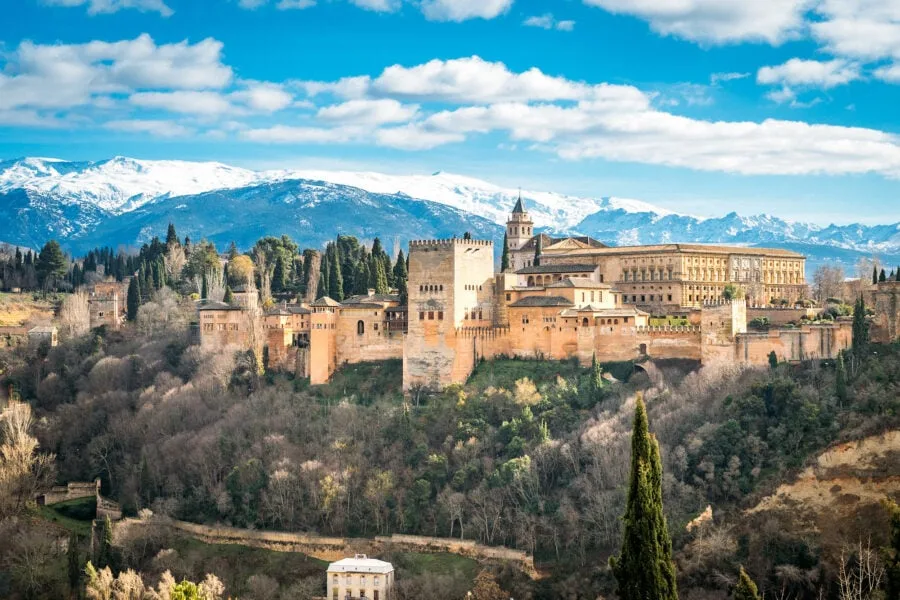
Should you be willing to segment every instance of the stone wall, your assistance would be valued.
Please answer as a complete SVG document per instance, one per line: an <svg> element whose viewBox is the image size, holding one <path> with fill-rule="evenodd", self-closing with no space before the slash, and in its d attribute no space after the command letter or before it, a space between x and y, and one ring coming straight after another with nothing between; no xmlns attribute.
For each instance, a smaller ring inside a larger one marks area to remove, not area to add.
<svg viewBox="0 0 900 600"><path fill-rule="evenodd" d="M760 333L747 333L738 335L734 347L734 360L748 364L763 365L768 362L770 353L774 351L779 361L786 362L796 362L807 360L836 358L840 351L850 348L852 341L852 324L850 320L843 319L833 324L816 324L793 328L778 328Z"/></svg>
<svg viewBox="0 0 900 600"><path fill-rule="evenodd" d="M336 339L337 365L374 361L379 361L403 358L403 332L389 332L385 326L385 308L374 305L370 308L341 308L337 320Z"/></svg>
<svg viewBox="0 0 900 600"><path fill-rule="evenodd" d="M900 282L893 281L879 283L875 289L869 293L869 299L868 304L874 308L875 314L871 324L871 339L876 342L889 343L896 341L900 336Z"/></svg>
<svg viewBox="0 0 900 600"><path fill-rule="evenodd" d="M783 308L751 306L747 308L747 318L748 322L758 318L766 318L771 326L782 326L793 323L799 323L802 318L814 318L819 314L820 310L815 308L799 308L787 307Z"/></svg>
<svg viewBox="0 0 900 600"><path fill-rule="evenodd" d="M38 498L38 503L44 505L50 505L66 501L89 497L93 497L99 493L100 484L100 480L98 479L93 482L70 482L64 486L56 486Z"/></svg>

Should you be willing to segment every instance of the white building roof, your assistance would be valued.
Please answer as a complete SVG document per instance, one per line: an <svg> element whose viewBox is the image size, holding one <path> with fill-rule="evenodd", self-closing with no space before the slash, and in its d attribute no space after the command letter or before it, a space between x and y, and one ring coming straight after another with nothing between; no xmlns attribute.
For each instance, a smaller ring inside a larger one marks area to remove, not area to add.
<svg viewBox="0 0 900 600"><path fill-rule="evenodd" d="M346 558L330 564L328 568L329 573L337 572L352 573L371 573L386 574L394 571L392 564L381 560L369 558L363 554L359 554L352 558Z"/></svg>

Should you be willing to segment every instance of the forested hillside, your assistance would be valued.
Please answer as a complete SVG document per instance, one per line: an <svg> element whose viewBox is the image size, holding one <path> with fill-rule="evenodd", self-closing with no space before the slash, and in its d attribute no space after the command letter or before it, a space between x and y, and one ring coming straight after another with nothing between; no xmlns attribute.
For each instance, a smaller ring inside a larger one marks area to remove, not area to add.
<svg viewBox="0 0 900 600"><path fill-rule="evenodd" d="M54 453L57 481L101 479L104 494L120 502L128 515L146 509L188 521L360 537L399 532L464 538L529 550L549 577L537 583L500 572L500 584L517 598L594 598L615 588L605 562L620 545L635 391L644 391L651 426L660 441L664 472L663 493L682 589L698 597L723 597L744 563L762 590L797 599L833 593L839 560L825 554L816 537L787 528L747 527L741 512L803 467L808 458L833 442L860 438L899 426L900 347L871 345L840 363L782 364L766 371L735 366L690 370L688 364L605 365L586 370L575 363L502 360L481 364L467 385L452 387L437 395L404 399L399 390L401 364L388 362L347 367L328 386L314 387L279 374L257 375L250 357L205 354L188 342L193 305L164 288L140 308L135 324L118 333L95 330L52 349L38 348L7 358L3 376L34 409L40 450ZM870 536L874 545L885 543L884 518L858 521L847 533L848 546ZM711 504L714 520L688 533L684 527Z"/></svg>

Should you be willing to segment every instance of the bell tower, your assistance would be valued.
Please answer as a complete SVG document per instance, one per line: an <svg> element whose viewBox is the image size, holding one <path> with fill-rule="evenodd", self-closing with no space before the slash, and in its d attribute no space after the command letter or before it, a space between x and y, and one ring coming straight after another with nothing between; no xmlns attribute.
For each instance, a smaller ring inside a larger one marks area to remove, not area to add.
<svg viewBox="0 0 900 600"><path fill-rule="evenodd" d="M534 236L533 229L534 224L525 209L520 190L518 199L513 209L511 216L507 223L507 239L510 251L516 251L521 249Z"/></svg>

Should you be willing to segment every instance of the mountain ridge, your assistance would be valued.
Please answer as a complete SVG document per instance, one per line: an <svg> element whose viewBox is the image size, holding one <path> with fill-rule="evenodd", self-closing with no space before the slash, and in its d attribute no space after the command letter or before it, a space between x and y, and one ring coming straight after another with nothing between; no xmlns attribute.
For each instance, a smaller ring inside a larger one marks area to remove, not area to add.
<svg viewBox="0 0 900 600"><path fill-rule="evenodd" d="M260 191L247 195L241 192L263 186L292 186L312 192L324 188L306 185L317 182L334 184L329 193L346 196L351 204L361 202L358 189L388 212L381 218L376 212L367 213L367 218L391 220L411 207L399 199L438 204L503 226L520 193L538 229L559 235L569 234L588 235L615 246L674 242L805 247L813 265L832 261L850 268L861 257L877 253L886 263L900 262L900 223L879 225L819 225L783 219L769 214L741 215L734 211L719 217L694 216L664 209L643 201L612 196L590 198L556 193L505 188L477 178L438 171L429 175L394 175L372 172L285 169L256 171L216 162L169 160L145 160L119 156L99 161L67 161L62 159L29 157L0 161L0 215L13 224L5 242L36 246L49 237L58 237L69 248L82 248L90 236L105 245L136 244L140 239L114 237L134 234L132 223L149 218L142 210L171 213L170 199L189 209L202 195L212 192L269 203ZM456 213L451 223L421 222L422 234L459 235L455 228L469 221ZM289 218L298 217L290 210L261 226L277 234ZM321 226L339 231L339 224L325 215ZM335 211L343 210L335 196L328 200ZM500 232L479 222L474 228ZM383 235L400 237L401 231L385 231ZM240 221L233 224L236 238L239 234ZM200 231L201 221L189 215ZM212 210L205 197L204 210ZM237 207L230 205L229 210L236 215Z"/></svg>

